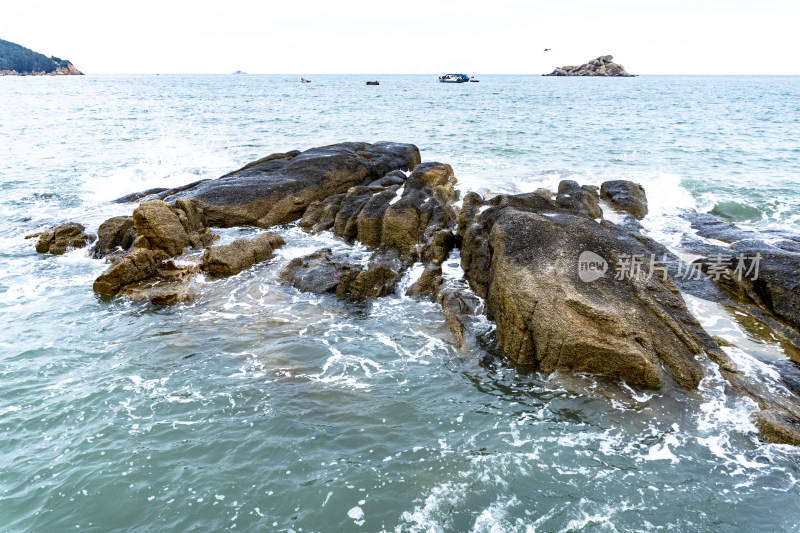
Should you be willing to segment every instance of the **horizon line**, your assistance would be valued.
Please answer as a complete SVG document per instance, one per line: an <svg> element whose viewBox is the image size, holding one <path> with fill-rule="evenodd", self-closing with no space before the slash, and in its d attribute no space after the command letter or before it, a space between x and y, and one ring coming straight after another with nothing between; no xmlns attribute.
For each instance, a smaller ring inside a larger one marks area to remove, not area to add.
<svg viewBox="0 0 800 533"><path fill-rule="evenodd" d="M347 75L364 76L404 76L408 75L419 76L441 76L441 73L423 72L388 73L362 72L250 72L243 71L223 72L86 72L82 75L90 76L95 75L99 76L110 75L270 75L301 76L343 76ZM800 73L793 74L789 73L708 73L704 74L690 73L643 73L634 75L631 77L652 76L786 76L800 76ZM478 72L472 74L484 76L538 76L551 77L544 73L523 73L515 72L493 73ZM624 76L551 76L557 78L615 78ZM7 77L14 77L13 74ZM27 76L35 76L27 74Z"/></svg>

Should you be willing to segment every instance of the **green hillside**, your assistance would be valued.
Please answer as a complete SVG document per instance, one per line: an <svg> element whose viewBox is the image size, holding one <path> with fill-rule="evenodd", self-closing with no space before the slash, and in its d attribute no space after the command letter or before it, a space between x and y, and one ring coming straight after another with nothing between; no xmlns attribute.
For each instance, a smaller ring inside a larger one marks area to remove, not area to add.
<svg viewBox="0 0 800 533"><path fill-rule="evenodd" d="M0 71L14 71L19 74L38 73L44 72L46 74L56 73L58 69L64 70L64 73L74 73L65 71L75 70L70 62L56 57L49 57L14 43L0 39Z"/></svg>

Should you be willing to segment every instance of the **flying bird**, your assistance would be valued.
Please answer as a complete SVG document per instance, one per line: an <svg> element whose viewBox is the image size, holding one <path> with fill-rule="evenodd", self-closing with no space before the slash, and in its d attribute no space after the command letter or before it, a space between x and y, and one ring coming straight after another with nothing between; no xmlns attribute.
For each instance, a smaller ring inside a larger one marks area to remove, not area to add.
<svg viewBox="0 0 800 533"><path fill-rule="evenodd" d="M552 50L550 49L552 48L548 48L543 50L546 52Z"/></svg>

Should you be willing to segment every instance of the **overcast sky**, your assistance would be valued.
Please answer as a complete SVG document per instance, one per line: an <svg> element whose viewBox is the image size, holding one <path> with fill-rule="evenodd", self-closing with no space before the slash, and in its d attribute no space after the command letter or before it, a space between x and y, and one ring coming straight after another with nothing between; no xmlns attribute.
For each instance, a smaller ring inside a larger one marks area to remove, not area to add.
<svg viewBox="0 0 800 533"><path fill-rule="evenodd" d="M800 74L800 0L635 0L525 0L397 0L390 2L375 0L214 1L140 0L133 2L41 0L3 1L0 10L0 37L44 53L68 59L85 73L228 73L238 69L251 73L425 73L464 72L472 74L507 73L544 73L564 64L580 64L599 55L611 54L633 74Z"/></svg>

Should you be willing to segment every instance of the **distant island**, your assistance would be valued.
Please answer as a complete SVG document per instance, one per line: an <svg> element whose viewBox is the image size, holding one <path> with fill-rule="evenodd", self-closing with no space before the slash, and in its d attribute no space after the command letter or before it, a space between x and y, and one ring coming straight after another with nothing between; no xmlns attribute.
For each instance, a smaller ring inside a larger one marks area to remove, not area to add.
<svg viewBox="0 0 800 533"><path fill-rule="evenodd" d="M54 56L49 57L12 42L0 39L0 75L82 75L70 61L61 59Z"/></svg>
<svg viewBox="0 0 800 533"><path fill-rule="evenodd" d="M238 70L233 73L234 74L245 74L247 73L241 70Z"/></svg>
<svg viewBox="0 0 800 533"><path fill-rule="evenodd" d="M580 66L569 66L557 67L554 71L549 74L544 74L544 76L593 76L616 77L634 77L635 75L629 74L622 65L613 62L613 55L600 56Z"/></svg>

